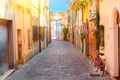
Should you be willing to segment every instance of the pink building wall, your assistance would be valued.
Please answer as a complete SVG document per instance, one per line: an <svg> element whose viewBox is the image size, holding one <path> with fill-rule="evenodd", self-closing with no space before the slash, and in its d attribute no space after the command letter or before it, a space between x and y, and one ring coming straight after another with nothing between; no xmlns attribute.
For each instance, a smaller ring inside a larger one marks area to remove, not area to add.
<svg viewBox="0 0 120 80"><path fill-rule="evenodd" d="M106 61L106 68L108 72L109 72L111 76L118 76L119 72L117 71L119 71L118 64L118 30L119 29L115 28L114 24L115 26L114 21L115 9L118 10L118 11L120 15L120 1L118 0L109 0L109 3L108 0L101 0L100 3L99 11L100 15L100 24L104 25L105 29L105 36L104 34L105 42L105 46L103 52L105 53Z"/></svg>

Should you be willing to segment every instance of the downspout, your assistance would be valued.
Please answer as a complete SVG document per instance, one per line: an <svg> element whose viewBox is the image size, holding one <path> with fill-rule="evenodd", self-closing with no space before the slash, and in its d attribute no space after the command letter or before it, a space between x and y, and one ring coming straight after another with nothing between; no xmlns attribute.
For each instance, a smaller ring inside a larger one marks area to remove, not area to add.
<svg viewBox="0 0 120 80"><path fill-rule="evenodd" d="M39 18L38 23L38 25L39 29L38 27L39 31L38 29L39 33L39 52L41 52L41 42L40 29L40 1L38 0L38 20Z"/></svg>
<svg viewBox="0 0 120 80"><path fill-rule="evenodd" d="M13 40L16 40L14 41L13 42L13 48L14 60L14 69L17 69L17 66L16 61L17 63L16 58L16 41L17 43L16 39L15 35L16 37L16 33L15 20L15 0L14 2L14 19L12 25L13 23L12 31L13 29Z"/></svg>

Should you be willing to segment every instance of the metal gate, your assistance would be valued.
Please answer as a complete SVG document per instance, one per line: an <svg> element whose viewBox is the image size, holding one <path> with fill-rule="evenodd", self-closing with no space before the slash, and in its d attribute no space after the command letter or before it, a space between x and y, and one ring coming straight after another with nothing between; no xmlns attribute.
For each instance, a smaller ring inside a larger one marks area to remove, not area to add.
<svg viewBox="0 0 120 80"><path fill-rule="evenodd" d="M3 26L1 27L0 25L0 75L1 75L6 71L8 70L8 33L7 26Z"/></svg>

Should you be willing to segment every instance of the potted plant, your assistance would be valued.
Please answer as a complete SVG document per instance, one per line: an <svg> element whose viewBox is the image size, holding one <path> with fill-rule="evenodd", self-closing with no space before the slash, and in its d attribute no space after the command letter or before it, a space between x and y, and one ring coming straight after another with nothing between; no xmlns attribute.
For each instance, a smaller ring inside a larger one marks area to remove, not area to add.
<svg viewBox="0 0 120 80"><path fill-rule="evenodd" d="M62 31L64 36L63 37L64 40L67 40L68 30L67 26L66 28L65 26Z"/></svg>
<svg viewBox="0 0 120 80"><path fill-rule="evenodd" d="M83 33L80 34L80 35L82 41L85 37L85 34Z"/></svg>

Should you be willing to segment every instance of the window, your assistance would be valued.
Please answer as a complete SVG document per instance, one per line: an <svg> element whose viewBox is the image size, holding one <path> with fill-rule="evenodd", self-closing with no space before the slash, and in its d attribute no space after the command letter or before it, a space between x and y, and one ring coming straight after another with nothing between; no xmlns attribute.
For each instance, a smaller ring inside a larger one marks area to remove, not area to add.
<svg viewBox="0 0 120 80"><path fill-rule="evenodd" d="M103 47L104 47L104 26L101 25L102 28L100 32L100 46Z"/></svg>
<svg viewBox="0 0 120 80"><path fill-rule="evenodd" d="M39 40L39 30L38 26L34 25L33 26L33 41L35 41Z"/></svg>
<svg viewBox="0 0 120 80"><path fill-rule="evenodd" d="M28 29L28 48L30 48L31 47L30 42L30 29Z"/></svg>
<svg viewBox="0 0 120 80"><path fill-rule="evenodd" d="M45 35L45 33L44 28L46 27L40 27L40 34L41 40L43 40Z"/></svg>

